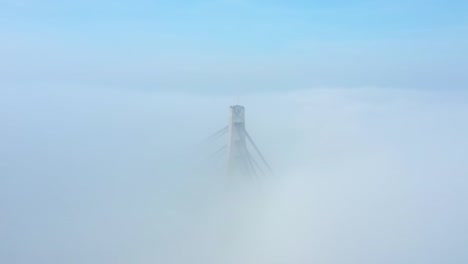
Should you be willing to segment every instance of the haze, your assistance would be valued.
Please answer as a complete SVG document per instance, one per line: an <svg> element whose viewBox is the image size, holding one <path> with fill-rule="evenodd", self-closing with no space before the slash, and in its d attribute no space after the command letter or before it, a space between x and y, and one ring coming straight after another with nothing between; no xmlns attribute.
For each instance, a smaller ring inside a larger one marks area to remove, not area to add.
<svg viewBox="0 0 468 264"><path fill-rule="evenodd" d="M213 263L382 264L468 263L468 177L468 124L467 34L467 4L461 1L393 1L358 1L354 3L290 1L152 1L122 2L0 1L0 185L0 263L41 264ZM246 107L247 128L276 173L247 188L230 192L226 186L222 160L208 160L210 152L200 148L200 141L228 124L228 106L239 103Z"/></svg>

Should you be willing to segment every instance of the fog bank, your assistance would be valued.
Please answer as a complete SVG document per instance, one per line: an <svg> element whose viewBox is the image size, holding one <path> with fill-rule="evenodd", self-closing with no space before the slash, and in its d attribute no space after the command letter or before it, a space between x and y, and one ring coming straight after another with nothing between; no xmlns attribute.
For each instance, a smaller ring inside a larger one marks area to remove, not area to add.
<svg viewBox="0 0 468 264"><path fill-rule="evenodd" d="M377 88L345 89L321 89L280 93L258 93L241 96L240 103L247 108L247 128L275 170L274 176L264 178L259 185L244 192L226 192L223 173L206 174L200 162L208 153L197 148L201 140L228 124L228 106L237 103L235 96L209 95L99 88L85 89L78 87L7 87L0 91L0 118L3 122L0 139L0 262L5 263L226 263L319 263L323 264L402 263L467 263L468 257L465 248L468 243L467 181L468 131L468 93L461 91L407 91Z"/></svg>

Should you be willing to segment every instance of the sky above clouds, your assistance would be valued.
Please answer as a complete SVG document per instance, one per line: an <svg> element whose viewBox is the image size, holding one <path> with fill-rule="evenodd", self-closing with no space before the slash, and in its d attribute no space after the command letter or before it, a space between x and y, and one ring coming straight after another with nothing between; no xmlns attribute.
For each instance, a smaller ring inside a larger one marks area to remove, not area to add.
<svg viewBox="0 0 468 264"><path fill-rule="evenodd" d="M83 83L89 85L118 86L131 89L180 90L192 92L241 93L255 91L307 89L317 87L385 87L411 89L464 89L468 83L464 75L468 59L467 51L468 5L463 1L319 1L121 1L1 1L0 6L0 32L3 40L1 44L0 76L3 82Z"/></svg>

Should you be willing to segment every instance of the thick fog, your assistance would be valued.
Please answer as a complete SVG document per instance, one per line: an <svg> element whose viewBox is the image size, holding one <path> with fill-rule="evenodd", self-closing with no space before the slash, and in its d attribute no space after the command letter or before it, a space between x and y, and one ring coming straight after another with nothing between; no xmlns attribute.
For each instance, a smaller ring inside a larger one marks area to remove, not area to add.
<svg viewBox="0 0 468 264"><path fill-rule="evenodd" d="M334 88L272 93L247 93L241 96L144 91L96 87L86 88L78 86L1 87L0 103L0 263L72 264L185 263L246 263L389 264L468 263L468 162L468 93L464 91L400 90L378 88L346 89ZM273 167L274 174L233 191L226 185L222 159L215 160L205 159L211 154L199 145L203 139L228 124L228 107L239 101L246 109L246 127Z"/></svg>

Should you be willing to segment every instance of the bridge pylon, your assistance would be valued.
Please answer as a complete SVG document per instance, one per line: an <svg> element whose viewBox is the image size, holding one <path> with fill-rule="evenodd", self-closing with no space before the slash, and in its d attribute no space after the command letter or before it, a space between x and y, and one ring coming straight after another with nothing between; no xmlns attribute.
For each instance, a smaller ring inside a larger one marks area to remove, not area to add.
<svg viewBox="0 0 468 264"><path fill-rule="evenodd" d="M245 124L245 108L239 105L235 105L230 107L230 115L228 129L228 145L227 154L228 158L227 165L227 171L228 177L233 178L237 178L252 177L252 171L251 164L249 164L250 156L247 147L247 134Z"/></svg>
<svg viewBox="0 0 468 264"><path fill-rule="evenodd" d="M212 155L216 157L227 153L227 164L226 169L229 182L230 181L241 181L245 179L256 179L261 176L265 176L273 174L271 168L255 143L250 136L246 129L245 114L245 110L244 106L238 105L234 105L229 107L229 124L225 127L212 135L205 140L205 142L212 142L226 134L228 134L227 143ZM254 155L252 155L248 148L254 148ZM260 162L256 162L259 157Z"/></svg>

